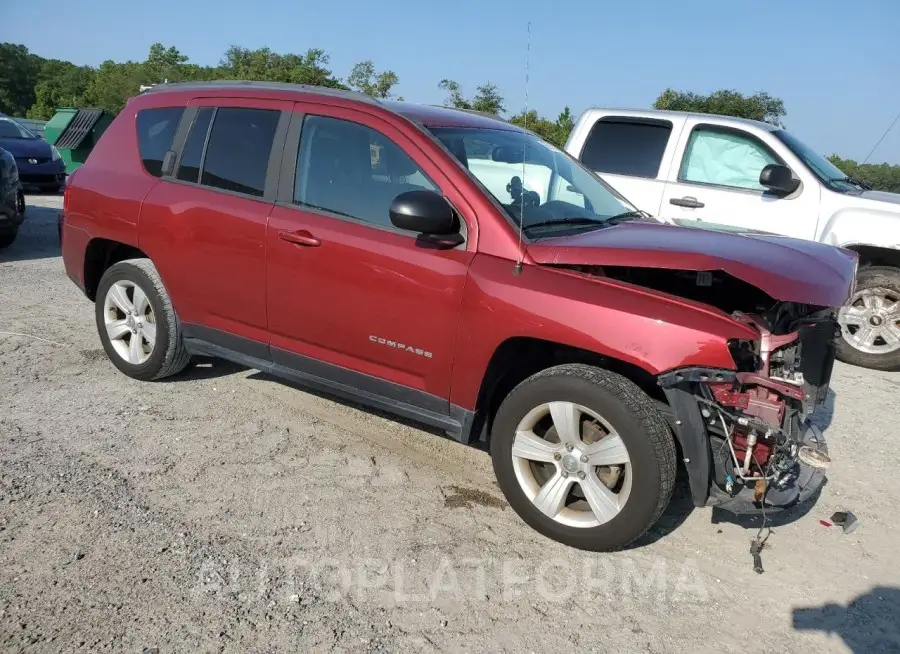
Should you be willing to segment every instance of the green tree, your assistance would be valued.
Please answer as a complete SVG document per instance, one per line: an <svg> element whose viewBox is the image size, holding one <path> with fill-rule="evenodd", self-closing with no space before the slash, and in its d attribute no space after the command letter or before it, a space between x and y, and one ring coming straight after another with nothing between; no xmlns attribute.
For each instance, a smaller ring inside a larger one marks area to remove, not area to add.
<svg viewBox="0 0 900 654"><path fill-rule="evenodd" d="M303 55L291 54L279 54L266 47L253 50L231 45L220 63L221 77L231 79L282 82L338 88L345 88L327 67L329 60L328 56L322 49L310 48Z"/></svg>
<svg viewBox="0 0 900 654"><path fill-rule="evenodd" d="M444 105L466 110L473 110L496 115L502 115L506 110L503 98L497 86L491 82L477 86L475 95L470 99L465 96L460 85L456 82L445 78L438 85L440 89L448 93Z"/></svg>
<svg viewBox="0 0 900 654"><path fill-rule="evenodd" d="M697 112L732 116L768 122L774 125L782 126L782 119L786 114L783 101L764 92L759 92L747 97L736 90L719 90L707 95L690 92L678 91L668 88L659 95L653 106L657 109Z"/></svg>
<svg viewBox="0 0 900 654"><path fill-rule="evenodd" d="M519 114L510 118L509 122L521 127L528 129L547 141L554 142L557 124L538 115L537 111L532 109L525 113Z"/></svg>
<svg viewBox="0 0 900 654"><path fill-rule="evenodd" d="M374 64L370 59L355 64L347 78L347 83L350 87L375 98L390 98L392 89L399 83L399 76L391 70L377 73Z"/></svg>
<svg viewBox="0 0 900 654"><path fill-rule="evenodd" d="M471 102L463 95L461 87L457 82L445 78L439 82L438 87L442 90L448 93L448 95L444 102L445 106L455 107L459 109L472 110Z"/></svg>
<svg viewBox="0 0 900 654"><path fill-rule="evenodd" d="M24 116L35 100L35 88L38 82L41 63L41 58L31 54L25 46L8 43L0 43L0 112L15 116Z"/></svg>
<svg viewBox="0 0 900 654"><path fill-rule="evenodd" d="M555 140L553 142L560 147L564 146L574 127L575 122L575 118L568 106L565 106L564 110L557 116Z"/></svg>
<svg viewBox="0 0 900 654"><path fill-rule="evenodd" d="M35 88L35 99L34 103L27 112L27 117L42 120L47 120L53 116L57 108L64 106L76 107L85 105L85 94L92 80L95 73L94 69L86 66L76 66L70 62L58 60L44 60L39 73L39 80Z"/></svg>
<svg viewBox="0 0 900 654"><path fill-rule="evenodd" d="M856 179L868 182L876 190L900 193L900 165L890 165L886 163L876 164L860 164L851 159L843 159L833 154L827 158L844 173Z"/></svg>
<svg viewBox="0 0 900 654"><path fill-rule="evenodd" d="M161 82L163 80L147 79L145 66L141 62L128 61L119 63L112 60L108 60L103 62L92 77L84 94L84 100L86 105L103 109L115 113L121 111L128 99L138 94L142 84Z"/></svg>
<svg viewBox="0 0 900 654"><path fill-rule="evenodd" d="M561 148L564 146L574 125L574 119L568 106L562 111L555 122L539 116L535 110L529 110L527 114L523 113L510 118L510 122L533 132L545 140Z"/></svg>
<svg viewBox="0 0 900 654"><path fill-rule="evenodd" d="M500 93L499 88L494 84L490 82L476 87L476 93L472 100L472 107L474 110L490 114L501 115L506 112L506 108L504 104L504 99Z"/></svg>
<svg viewBox="0 0 900 654"><path fill-rule="evenodd" d="M189 58L173 46L166 48L162 43L155 43L151 45L147 59L143 64L146 79L145 84L158 83L166 81L186 81L184 70Z"/></svg>

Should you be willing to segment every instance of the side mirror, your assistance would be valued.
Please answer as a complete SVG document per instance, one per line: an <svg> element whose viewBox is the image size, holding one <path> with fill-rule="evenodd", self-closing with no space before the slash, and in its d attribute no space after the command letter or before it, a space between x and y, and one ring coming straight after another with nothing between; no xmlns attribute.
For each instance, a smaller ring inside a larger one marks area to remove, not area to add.
<svg viewBox="0 0 900 654"><path fill-rule="evenodd" d="M800 181L794 178L791 169L785 166L777 164L767 164L760 173L759 184L773 191L786 195L793 193L800 186Z"/></svg>
<svg viewBox="0 0 900 654"><path fill-rule="evenodd" d="M402 193L394 198L390 207L389 213L392 224L398 228L420 233L420 241L427 241L436 246L453 247L462 243L463 239L459 231L459 221L453 209L444 197L434 191L422 189Z"/></svg>

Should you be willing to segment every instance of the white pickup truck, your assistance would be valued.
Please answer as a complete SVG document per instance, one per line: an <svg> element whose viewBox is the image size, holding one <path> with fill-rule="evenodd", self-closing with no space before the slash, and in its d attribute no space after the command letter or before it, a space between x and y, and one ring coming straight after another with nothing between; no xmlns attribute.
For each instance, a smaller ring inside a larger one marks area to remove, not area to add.
<svg viewBox="0 0 900 654"><path fill-rule="evenodd" d="M841 314L843 337L838 345L838 358L846 362L881 370L900 370L900 194L875 191L851 178L784 129L761 122L715 115L653 110L620 110L593 108L581 114L564 148L638 207L661 220L691 227L763 232L828 243L857 251L861 257L856 290Z"/></svg>

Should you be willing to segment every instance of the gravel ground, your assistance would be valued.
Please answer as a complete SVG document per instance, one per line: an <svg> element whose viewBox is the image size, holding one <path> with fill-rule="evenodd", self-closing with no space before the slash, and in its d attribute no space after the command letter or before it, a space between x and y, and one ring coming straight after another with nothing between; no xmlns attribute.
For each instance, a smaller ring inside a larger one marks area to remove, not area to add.
<svg viewBox="0 0 900 654"><path fill-rule="evenodd" d="M502 501L486 454L401 422L289 386L254 371L212 361L173 381L143 384L124 377L107 361L96 336L91 305L65 276L56 241L55 220L59 197L29 197L28 217L19 240L0 257L0 647L6 651L244 652L299 651L583 651L668 652L900 651L897 491L885 483L900 466L895 429L900 376L837 365L830 406L816 418L826 430L834 460L823 495L811 510L792 514L776 526L763 552L764 575L754 574L749 549L753 528L722 521L708 509L690 511L683 483L662 522L638 546L614 555L587 554L549 542L524 525ZM850 509L860 518L852 535L819 524L834 511Z"/></svg>

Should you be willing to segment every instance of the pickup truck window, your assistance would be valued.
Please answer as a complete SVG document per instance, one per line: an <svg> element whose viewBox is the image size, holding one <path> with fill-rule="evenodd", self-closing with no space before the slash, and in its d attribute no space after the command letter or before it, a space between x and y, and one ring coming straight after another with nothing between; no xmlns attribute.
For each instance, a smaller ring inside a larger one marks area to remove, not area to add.
<svg viewBox="0 0 900 654"><path fill-rule="evenodd" d="M482 185L504 209L514 224L522 223L525 230L540 223L542 229L590 229L614 216L618 217L635 210L597 177L562 151L529 133L509 130L478 128L433 128L429 130Z"/></svg>
<svg viewBox="0 0 900 654"><path fill-rule="evenodd" d="M595 123L586 141L580 158L582 163L594 172L617 174L648 178L656 178L672 129L672 122L659 120L630 120L626 118L603 118Z"/></svg>
<svg viewBox="0 0 900 654"><path fill-rule="evenodd" d="M766 165L780 162L760 143L754 138L729 131L700 127L693 130L684 155L678 179L682 181L744 189L764 191L764 187L759 184L760 173Z"/></svg>
<svg viewBox="0 0 900 654"><path fill-rule="evenodd" d="M368 127L349 121L320 116L308 116L304 121L301 133L294 197L294 203L330 212L394 230L389 213L390 205L396 196L407 191L424 189L438 191L438 187L421 171L413 160L397 145L382 134Z"/></svg>

